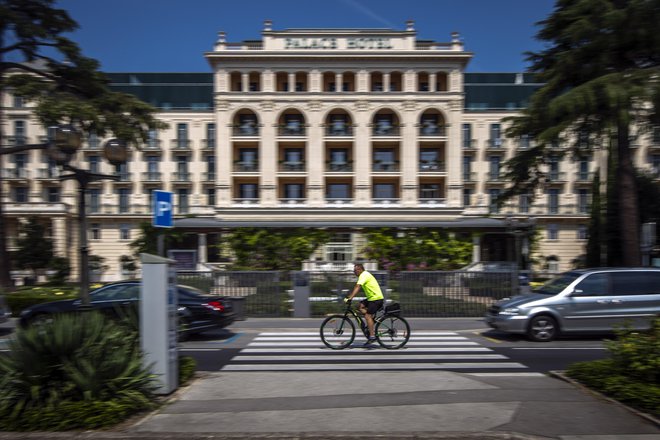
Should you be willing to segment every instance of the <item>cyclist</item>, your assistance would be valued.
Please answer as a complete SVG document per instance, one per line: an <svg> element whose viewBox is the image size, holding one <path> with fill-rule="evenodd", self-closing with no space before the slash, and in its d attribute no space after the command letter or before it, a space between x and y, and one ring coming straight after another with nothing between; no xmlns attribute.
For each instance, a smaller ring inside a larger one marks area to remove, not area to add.
<svg viewBox="0 0 660 440"><path fill-rule="evenodd" d="M384 298L380 287L375 277L370 272L366 271L361 263L354 264L353 272L358 278L355 286L352 291L343 301L347 302L351 301L353 297L357 295L361 289L365 292L366 299L360 302L359 310L365 317L368 326L369 336L366 345L376 342L374 326L374 316L379 309L383 306Z"/></svg>

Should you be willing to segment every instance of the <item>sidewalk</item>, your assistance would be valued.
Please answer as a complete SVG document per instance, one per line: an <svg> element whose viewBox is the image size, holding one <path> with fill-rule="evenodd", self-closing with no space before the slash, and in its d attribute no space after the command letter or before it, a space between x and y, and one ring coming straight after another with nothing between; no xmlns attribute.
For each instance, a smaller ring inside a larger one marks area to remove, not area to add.
<svg viewBox="0 0 660 440"><path fill-rule="evenodd" d="M17 439L171 440L264 439L472 439L660 440L660 427L619 405L560 379L535 373L461 373L431 370L427 371L339 372L257 372L223 371L204 374L170 397L170 402L158 411L107 432L14 434L0 432L0 440ZM316 328L319 320L250 319L233 326L244 331L274 328ZM466 330L484 328L478 320L415 320L415 328Z"/></svg>

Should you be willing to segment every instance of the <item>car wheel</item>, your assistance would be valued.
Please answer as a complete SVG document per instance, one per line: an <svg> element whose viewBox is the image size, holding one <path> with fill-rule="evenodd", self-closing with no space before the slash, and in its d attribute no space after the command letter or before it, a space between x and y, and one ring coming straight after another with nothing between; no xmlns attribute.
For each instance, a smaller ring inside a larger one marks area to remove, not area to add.
<svg viewBox="0 0 660 440"><path fill-rule="evenodd" d="M529 324L527 335L530 340L538 342L548 342L554 339L557 335L559 331L557 321L553 318L547 315L539 315L532 318Z"/></svg>

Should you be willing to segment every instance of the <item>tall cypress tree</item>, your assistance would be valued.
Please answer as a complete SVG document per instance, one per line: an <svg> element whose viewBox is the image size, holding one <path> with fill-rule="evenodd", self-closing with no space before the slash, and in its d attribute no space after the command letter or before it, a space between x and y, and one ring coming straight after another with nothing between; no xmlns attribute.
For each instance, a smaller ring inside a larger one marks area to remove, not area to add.
<svg viewBox="0 0 660 440"><path fill-rule="evenodd" d="M545 84L534 94L528 107L519 116L510 118L512 125L506 134L513 136L531 135L536 141L535 147L519 152L507 162L508 176L514 185L505 192L504 197L531 192L545 182L545 166L556 145L567 147L565 152L577 155L589 154L601 145L610 145L609 154L616 154L617 161L611 175L617 185L618 197L617 220L620 230L627 232L616 237L620 244L621 265L631 266L640 265L639 205L629 138L631 125L641 126L659 123L660 95L660 33L656 31L660 18L660 0L558 0L552 14L541 22L537 38L546 43L546 50L528 54L532 72L537 73L537 80Z"/></svg>

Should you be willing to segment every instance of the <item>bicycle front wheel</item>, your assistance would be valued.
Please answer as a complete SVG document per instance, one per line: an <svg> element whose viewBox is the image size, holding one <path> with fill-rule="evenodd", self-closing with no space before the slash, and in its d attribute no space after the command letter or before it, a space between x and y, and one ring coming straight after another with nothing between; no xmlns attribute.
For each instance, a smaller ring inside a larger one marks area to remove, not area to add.
<svg viewBox="0 0 660 440"><path fill-rule="evenodd" d="M408 323L404 318L391 315L387 315L380 321L376 323L375 334L379 344L383 347L389 349L397 349L403 347L408 341L410 337L410 327Z"/></svg>
<svg viewBox="0 0 660 440"><path fill-rule="evenodd" d="M349 318L343 315L331 315L324 320L320 328L320 335L321 339L326 346L332 349L343 349L351 345L355 338L355 326Z"/></svg>

